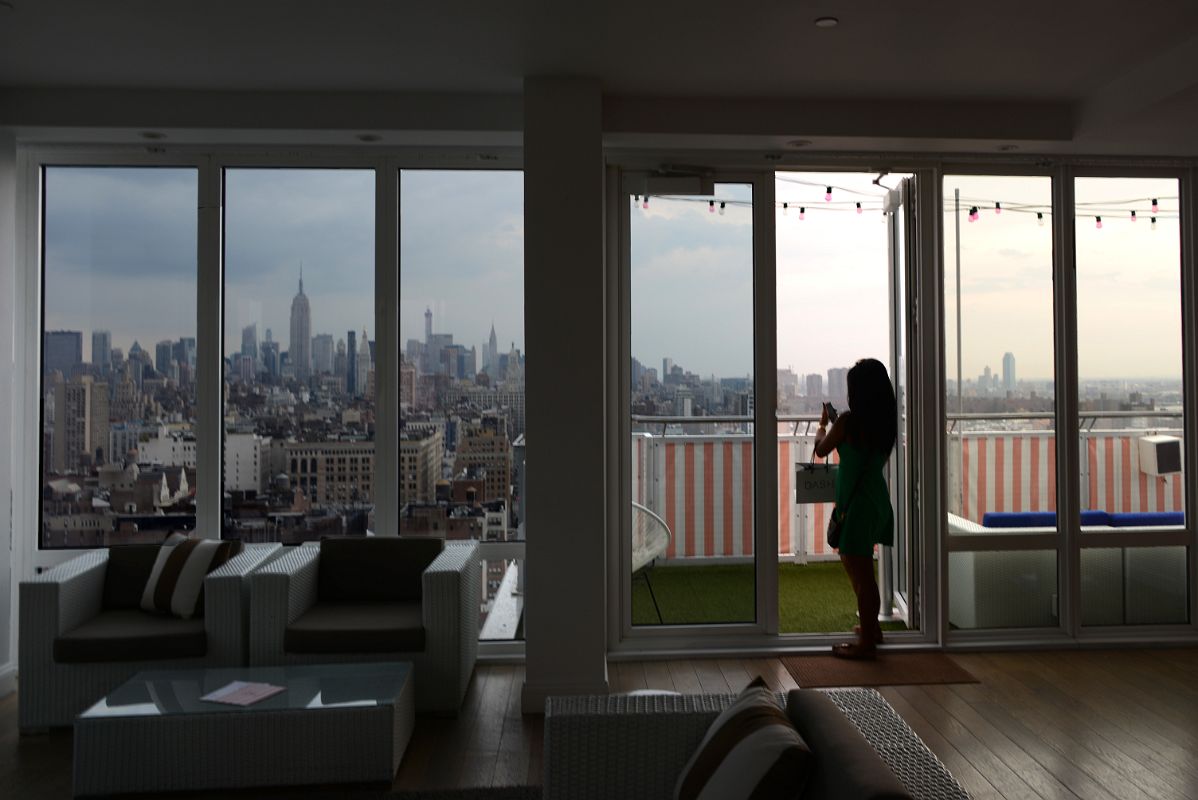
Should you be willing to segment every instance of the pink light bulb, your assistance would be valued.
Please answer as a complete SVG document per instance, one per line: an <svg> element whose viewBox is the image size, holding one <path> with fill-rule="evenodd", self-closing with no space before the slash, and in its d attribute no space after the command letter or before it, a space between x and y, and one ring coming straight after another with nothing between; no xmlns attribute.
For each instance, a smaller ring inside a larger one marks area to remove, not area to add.
<svg viewBox="0 0 1198 800"><path fill-rule="evenodd" d="M1159 212L1159 206L1158 199L1153 198L1151 208L1153 215Z"/></svg>
<svg viewBox="0 0 1198 800"><path fill-rule="evenodd" d="M858 214L862 214L863 212L862 206L860 202L856 202L856 213Z"/></svg>
<svg viewBox="0 0 1198 800"><path fill-rule="evenodd" d="M970 212L968 216L968 222L973 223L976 219L975 215L971 212Z"/></svg>
<svg viewBox="0 0 1198 800"><path fill-rule="evenodd" d="M649 196L647 195L643 198L642 209L648 210L649 206Z"/></svg>
<svg viewBox="0 0 1198 800"><path fill-rule="evenodd" d="M709 213L714 213L715 211L714 201L709 201Z"/></svg>
<svg viewBox="0 0 1198 800"><path fill-rule="evenodd" d="M828 186L826 188L825 201L831 201L832 197L832 186Z"/></svg>
<svg viewBox="0 0 1198 800"><path fill-rule="evenodd" d="M996 201L994 210L996 215L1001 213L1002 212L1001 205L998 201L997 203Z"/></svg>
<svg viewBox="0 0 1198 800"><path fill-rule="evenodd" d="M1133 209L1130 213L1130 219L1133 223L1137 221L1137 217L1136 213Z"/></svg>
<svg viewBox="0 0 1198 800"><path fill-rule="evenodd" d="M1095 225L1096 229L1102 229L1103 225L1101 216L1096 216L1096 223Z"/></svg>
<svg viewBox="0 0 1198 800"><path fill-rule="evenodd" d="M799 216L799 220L801 221L805 220L805 207L800 207Z"/></svg>

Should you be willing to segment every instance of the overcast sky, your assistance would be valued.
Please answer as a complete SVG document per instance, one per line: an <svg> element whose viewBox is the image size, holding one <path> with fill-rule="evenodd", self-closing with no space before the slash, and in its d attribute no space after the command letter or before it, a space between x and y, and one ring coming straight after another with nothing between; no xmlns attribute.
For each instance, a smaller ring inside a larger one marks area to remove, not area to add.
<svg viewBox="0 0 1198 800"><path fill-rule="evenodd" d="M84 358L90 358L90 330L111 329L113 345L127 351L135 338L151 351L156 341L195 335L197 173L189 168L48 168L46 177L45 328L84 330ZM301 261L312 312L312 332L343 338L350 328L374 338L374 176L370 170L236 170L226 176L225 348L228 354L240 350L242 327L253 322L288 348L290 304L296 292ZM778 250L778 364L803 374L851 364L865 355L888 360L889 334L887 239L873 174L779 173L775 195L791 207L776 214ZM752 232L748 185L720 184L716 196L728 203L724 215L709 212L706 201L660 198L632 209L632 355L659 370L663 356L700 375L745 376L752 371ZM423 338L424 309L433 310L435 333L450 333L466 347L483 345L494 322L501 352L523 341L523 186L520 172L403 171L401 176L400 339ZM1081 377L1085 378L1181 376L1177 184L1173 180L1080 179L1077 233ZM961 238L963 373L972 379L986 366L1000 373L1003 353L1014 352L1020 378L1048 378L1052 370L1051 227L1037 227L1034 211L1051 203L1048 178L948 177L945 182L946 356L955 374L955 239L953 189L962 191ZM1149 227L1151 197L1161 200L1157 231ZM980 206L977 223L964 220L971 203ZM825 183L834 185L833 202L824 201Z"/></svg>

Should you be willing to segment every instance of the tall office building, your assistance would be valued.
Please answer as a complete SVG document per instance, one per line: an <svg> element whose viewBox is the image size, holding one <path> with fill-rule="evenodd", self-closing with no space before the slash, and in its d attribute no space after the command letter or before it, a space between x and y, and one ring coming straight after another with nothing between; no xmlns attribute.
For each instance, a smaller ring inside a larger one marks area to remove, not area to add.
<svg viewBox="0 0 1198 800"><path fill-rule="evenodd" d="M828 379L828 384L827 395L830 401L840 408L847 404L847 368L832 368L827 371Z"/></svg>
<svg viewBox="0 0 1198 800"><path fill-rule="evenodd" d="M356 362L356 385L359 394L365 394L368 390L369 376L373 369L370 348L366 330L364 327L358 351Z"/></svg>
<svg viewBox="0 0 1198 800"><path fill-rule="evenodd" d="M347 333L346 370L346 393L352 396L357 394L358 390L356 333L351 329Z"/></svg>
<svg viewBox="0 0 1198 800"><path fill-rule="evenodd" d="M806 396L809 398L819 399L824 396L823 387L823 376L817 373L813 373L806 376Z"/></svg>
<svg viewBox="0 0 1198 800"><path fill-rule="evenodd" d="M172 352L175 360L181 368L185 366L194 372L196 365L196 339L193 337L182 337L174 343Z"/></svg>
<svg viewBox="0 0 1198 800"><path fill-rule="evenodd" d="M55 386L55 421L53 445L53 468L58 473L76 472L84 463L101 464L107 460L105 451L109 444L109 393L107 383L95 383L91 376L83 376L73 380L58 382Z"/></svg>
<svg viewBox="0 0 1198 800"><path fill-rule="evenodd" d="M289 361L294 371L294 376L297 381L306 383L311 375L311 312L309 300L304 293L301 267L298 292L292 301L290 321Z"/></svg>
<svg viewBox="0 0 1198 800"><path fill-rule="evenodd" d="M1002 377L1004 391L1014 393L1016 386L1016 373L1015 356L1010 352L1006 352L1003 357L1003 379Z"/></svg>
<svg viewBox="0 0 1198 800"><path fill-rule="evenodd" d="M494 376L497 374L498 360L497 337L493 322L492 324L486 350L484 369L489 375Z"/></svg>
<svg viewBox="0 0 1198 800"><path fill-rule="evenodd" d="M256 365L259 359L259 351L257 333L257 324L253 323L244 327L242 331L242 341L240 354L244 356L247 355L251 357Z"/></svg>
<svg viewBox="0 0 1198 800"><path fill-rule="evenodd" d="M169 340L158 341L155 347L155 357L154 366L156 371L163 376L171 376L171 365L174 360L173 353L173 342Z"/></svg>
<svg viewBox="0 0 1198 800"><path fill-rule="evenodd" d="M48 331L44 334L43 357L45 373L51 373L57 371L61 372L65 378L70 378L73 368L77 365L82 363L82 331L63 331Z"/></svg>
<svg viewBox="0 0 1198 800"><path fill-rule="evenodd" d="M427 344L431 341L433 328L433 321L432 323L433 316L430 308L426 308L425 315L425 343Z"/></svg>
<svg viewBox="0 0 1198 800"><path fill-rule="evenodd" d="M92 345L91 362L103 375L111 371L112 360L111 332L107 330L95 330L92 334Z"/></svg>
<svg viewBox="0 0 1198 800"><path fill-rule="evenodd" d="M478 419L470 421L463 420L458 429L458 438L454 468L455 475L471 467L485 470L484 492L483 501L509 500L509 485L512 464L510 443L506 418L502 414L486 413Z"/></svg>
<svg viewBox="0 0 1198 800"><path fill-rule="evenodd" d="M318 334L312 338L312 369L315 374L331 374L333 370L334 344L332 334Z"/></svg>
<svg viewBox="0 0 1198 800"><path fill-rule="evenodd" d="M279 343L267 340L261 344L261 353L263 369L271 379L277 379L280 374Z"/></svg>

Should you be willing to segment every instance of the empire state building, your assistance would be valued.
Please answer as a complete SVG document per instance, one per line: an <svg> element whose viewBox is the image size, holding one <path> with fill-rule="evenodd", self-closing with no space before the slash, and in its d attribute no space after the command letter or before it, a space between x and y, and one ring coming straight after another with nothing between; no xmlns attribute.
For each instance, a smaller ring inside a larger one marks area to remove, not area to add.
<svg viewBox="0 0 1198 800"><path fill-rule="evenodd" d="M311 314L309 300L303 291L302 266L299 281L299 290L291 304L289 355L296 380L305 384L311 376Z"/></svg>

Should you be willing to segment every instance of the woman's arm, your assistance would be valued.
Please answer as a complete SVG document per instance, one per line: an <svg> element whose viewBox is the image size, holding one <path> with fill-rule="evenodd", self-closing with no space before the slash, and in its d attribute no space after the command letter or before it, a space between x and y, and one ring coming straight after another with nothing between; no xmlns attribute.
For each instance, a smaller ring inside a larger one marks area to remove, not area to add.
<svg viewBox="0 0 1198 800"><path fill-rule="evenodd" d="M826 457L846 439L848 419L850 412L846 410L838 416L837 420L833 423L830 430L826 430L827 417L825 412L821 419L821 423L816 434L814 451L815 457Z"/></svg>

